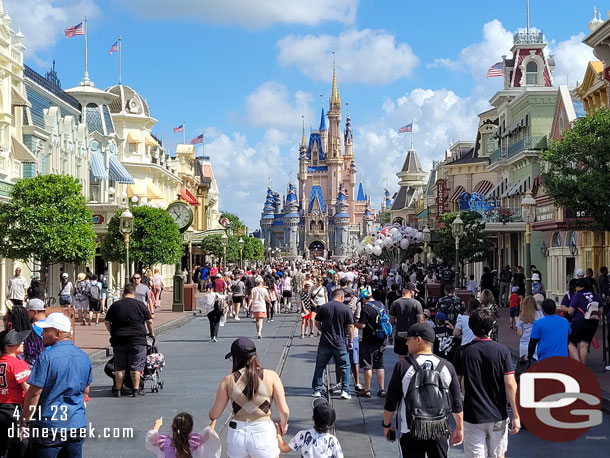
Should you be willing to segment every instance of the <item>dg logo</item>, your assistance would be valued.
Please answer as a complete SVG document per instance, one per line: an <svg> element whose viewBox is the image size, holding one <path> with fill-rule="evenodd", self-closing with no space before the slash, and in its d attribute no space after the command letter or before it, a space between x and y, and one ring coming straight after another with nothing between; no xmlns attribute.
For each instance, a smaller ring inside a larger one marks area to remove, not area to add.
<svg viewBox="0 0 610 458"><path fill-rule="evenodd" d="M521 376L517 394L517 403L522 422L530 432L542 439L555 442L565 442L573 440L583 435L592 427L602 423L601 400L601 388L593 372L584 365L570 358L562 357L551 357L534 364Z"/></svg>

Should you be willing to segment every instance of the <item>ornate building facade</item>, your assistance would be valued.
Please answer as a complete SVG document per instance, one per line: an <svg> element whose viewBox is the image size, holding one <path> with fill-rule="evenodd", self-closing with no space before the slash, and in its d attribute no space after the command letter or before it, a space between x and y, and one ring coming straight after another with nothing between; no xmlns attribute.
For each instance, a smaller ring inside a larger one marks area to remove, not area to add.
<svg viewBox="0 0 610 458"><path fill-rule="evenodd" d="M354 154L354 140L350 117L348 112L343 134L341 130L342 106L336 79L336 69L334 69L328 113L322 109L319 129L311 132L307 142L304 125L299 152L298 184L290 182L284 199L269 185L260 224L266 248L279 248L288 258L307 257L319 257L341 259L351 256L359 240L373 229L374 214L370 207L370 200L360 182L356 193L356 177L357 171Z"/></svg>

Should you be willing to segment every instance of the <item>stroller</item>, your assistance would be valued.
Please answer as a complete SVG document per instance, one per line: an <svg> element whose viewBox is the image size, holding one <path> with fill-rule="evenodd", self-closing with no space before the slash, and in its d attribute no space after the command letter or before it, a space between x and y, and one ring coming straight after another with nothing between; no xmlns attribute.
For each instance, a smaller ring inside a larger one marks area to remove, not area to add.
<svg viewBox="0 0 610 458"><path fill-rule="evenodd" d="M153 393L163 389L163 382L161 379L160 373L165 364L165 358L163 354L159 353L155 343L155 337L147 337L147 343L146 360L144 369L140 379L140 385L139 389L144 390L146 381L151 381L151 392ZM116 391L116 386L114 378L114 356L106 364L104 369L105 374L113 380L112 392ZM125 389L133 389L133 383L130 376L126 376L123 385Z"/></svg>

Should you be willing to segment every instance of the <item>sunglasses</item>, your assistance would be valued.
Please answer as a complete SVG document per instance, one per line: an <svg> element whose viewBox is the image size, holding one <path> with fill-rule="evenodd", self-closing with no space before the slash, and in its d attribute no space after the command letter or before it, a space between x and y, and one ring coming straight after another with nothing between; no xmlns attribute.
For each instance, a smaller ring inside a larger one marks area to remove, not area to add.
<svg viewBox="0 0 610 458"><path fill-rule="evenodd" d="M142 278L140 277L134 277L134 280L139 280Z"/></svg>

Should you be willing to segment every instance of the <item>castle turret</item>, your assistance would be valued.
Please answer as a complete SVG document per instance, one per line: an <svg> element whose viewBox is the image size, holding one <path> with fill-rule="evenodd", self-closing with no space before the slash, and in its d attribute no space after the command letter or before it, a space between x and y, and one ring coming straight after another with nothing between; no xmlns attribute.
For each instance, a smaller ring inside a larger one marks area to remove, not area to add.
<svg viewBox="0 0 610 458"><path fill-rule="evenodd" d="M340 133L341 111L341 101L337 85L336 72L336 64L333 62L333 75L331 95L328 113L329 124L328 135L328 142L327 157L330 162L340 161L341 157L341 137Z"/></svg>
<svg viewBox="0 0 610 458"><path fill-rule="evenodd" d="M299 239L298 228L300 221L300 217L298 213L298 202L296 192L296 188L291 181L288 186L288 190L285 202L283 219L284 235L284 239L290 255L296 257L298 254Z"/></svg>
<svg viewBox="0 0 610 458"><path fill-rule="evenodd" d="M273 223L275 211L275 196L273 190L269 184L267 191L263 212L261 219L261 227L263 236L264 244L267 248L271 246L271 230Z"/></svg>
<svg viewBox="0 0 610 458"><path fill-rule="evenodd" d="M319 135L321 140L322 150L326 153L328 150L328 131L326 121L326 116L324 108L324 105L322 105L321 112L321 116L319 130Z"/></svg>
<svg viewBox="0 0 610 458"><path fill-rule="evenodd" d="M305 131L305 124L303 118L302 136L301 143L299 147L299 171L297 177L299 185L298 194L300 203L305 200L305 189L304 185L307 179L307 168L309 161L307 154L308 150Z"/></svg>
<svg viewBox="0 0 610 458"><path fill-rule="evenodd" d="M339 257L339 258L347 256L349 249L349 230L350 218L347 195L344 185L342 184L338 188L337 199L335 204L334 227L335 225L334 240L334 249L335 257Z"/></svg>

